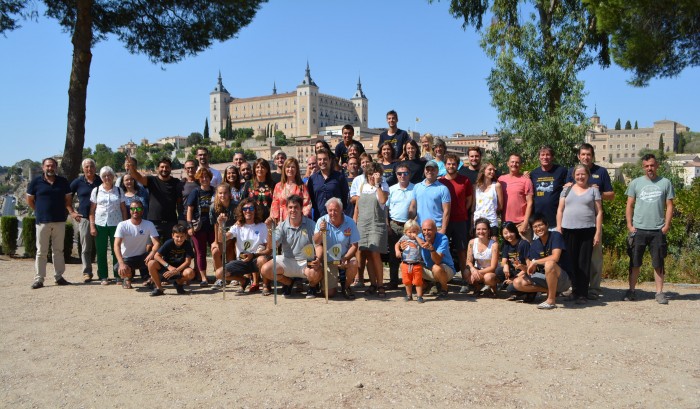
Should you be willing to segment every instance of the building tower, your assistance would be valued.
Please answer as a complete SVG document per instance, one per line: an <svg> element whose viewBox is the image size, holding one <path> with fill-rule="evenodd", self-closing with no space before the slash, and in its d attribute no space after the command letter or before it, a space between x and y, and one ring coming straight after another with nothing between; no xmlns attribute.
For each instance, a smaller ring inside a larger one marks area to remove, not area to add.
<svg viewBox="0 0 700 409"><path fill-rule="evenodd" d="M318 102L319 98L318 91L318 87L312 79L310 75L310 70L308 60L307 62L305 76L301 84L297 86L297 105L296 109L297 121L297 135L302 136L313 135L318 133L319 106Z"/></svg>
<svg viewBox="0 0 700 409"><path fill-rule="evenodd" d="M229 117L228 104L232 97L223 85L220 70L219 72L217 84L212 92L210 92L210 118L209 122L211 127L210 136L210 140L217 142L221 141L220 131L225 128L227 120Z"/></svg>
<svg viewBox="0 0 700 409"><path fill-rule="evenodd" d="M368 127L368 100L363 92L360 78L358 75L357 89L351 100L355 109L356 115L355 122L362 127Z"/></svg>

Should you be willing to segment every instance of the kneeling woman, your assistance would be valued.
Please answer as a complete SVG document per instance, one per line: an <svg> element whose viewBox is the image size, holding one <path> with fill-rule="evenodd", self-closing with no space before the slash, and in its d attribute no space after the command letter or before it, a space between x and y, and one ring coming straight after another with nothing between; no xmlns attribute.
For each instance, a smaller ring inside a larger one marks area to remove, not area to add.
<svg viewBox="0 0 700 409"><path fill-rule="evenodd" d="M228 281L233 279L241 282L241 288L236 292L240 294L244 293L247 286L251 281L250 277L256 277L271 251L267 246L269 235L271 231L263 222L263 208L257 204L253 198L245 198L239 205L236 211L236 222L226 234L226 240L236 238L236 251L237 259L229 262L222 268L216 270L217 281L214 288L221 288L224 284L224 278ZM225 222L226 214L220 214L217 223L221 224ZM224 269L227 275L224 277Z"/></svg>
<svg viewBox="0 0 700 409"><path fill-rule="evenodd" d="M530 245L527 241L522 239L515 223L511 222L507 222L503 225L502 234L504 240L501 259L501 265L497 268L496 273L497 279L507 287L512 295L506 300L513 301L518 299L519 295L514 289L512 284L514 279L525 272L526 268L526 261L529 255Z"/></svg>
<svg viewBox="0 0 700 409"><path fill-rule="evenodd" d="M475 230L476 238L472 239L469 243L467 254L467 265L470 271L468 278L468 283L474 287L474 295L480 294L489 295L495 298L497 281L496 272L499 254L497 242L490 238L490 223L488 219L484 218L480 218L475 221ZM478 289L483 282L484 288Z"/></svg>

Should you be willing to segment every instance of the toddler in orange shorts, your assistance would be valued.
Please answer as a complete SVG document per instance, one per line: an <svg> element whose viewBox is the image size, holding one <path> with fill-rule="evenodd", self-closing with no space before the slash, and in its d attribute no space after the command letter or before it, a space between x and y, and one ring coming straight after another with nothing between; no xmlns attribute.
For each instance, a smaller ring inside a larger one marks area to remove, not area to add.
<svg viewBox="0 0 700 409"><path fill-rule="evenodd" d="M405 301L412 301L412 287L416 286L417 300L419 303L423 303L423 280L422 275L423 271L423 267L419 245L416 238L420 231L420 228L415 220L408 220L404 226L404 234L399 240L395 246L396 257L402 260L400 268L403 283L406 289Z"/></svg>

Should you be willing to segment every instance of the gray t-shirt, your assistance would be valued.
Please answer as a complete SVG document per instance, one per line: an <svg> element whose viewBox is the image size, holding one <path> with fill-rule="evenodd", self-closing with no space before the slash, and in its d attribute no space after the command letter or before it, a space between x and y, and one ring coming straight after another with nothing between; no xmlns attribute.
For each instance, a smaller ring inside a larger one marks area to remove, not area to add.
<svg viewBox="0 0 700 409"><path fill-rule="evenodd" d="M294 259L301 261L312 260L315 256L313 237L315 226L314 221L304 216L299 227L292 227L287 219L280 223L274 232L276 244L282 246L282 253L285 258Z"/></svg>
<svg viewBox="0 0 700 409"><path fill-rule="evenodd" d="M572 185L570 192L568 188L564 188L560 196L562 199L568 190L568 194L565 198L565 206L562 218L562 228L569 229L580 229L596 227L596 210L595 201L601 201L601 195L598 189L592 187L580 195L577 195Z"/></svg>
<svg viewBox="0 0 700 409"><path fill-rule="evenodd" d="M417 241L409 238L407 235L403 235L399 240L399 243L403 242L407 242L408 246L402 251L402 261L408 263L421 263L422 259L420 252L420 248Z"/></svg>
<svg viewBox="0 0 700 409"><path fill-rule="evenodd" d="M659 177L652 181L646 175L635 179L630 183L625 194L629 197L635 198L635 202L632 223L635 228L647 230L659 230L664 226L665 220L665 202L675 198L674 190L671 183L667 178Z"/></svg>

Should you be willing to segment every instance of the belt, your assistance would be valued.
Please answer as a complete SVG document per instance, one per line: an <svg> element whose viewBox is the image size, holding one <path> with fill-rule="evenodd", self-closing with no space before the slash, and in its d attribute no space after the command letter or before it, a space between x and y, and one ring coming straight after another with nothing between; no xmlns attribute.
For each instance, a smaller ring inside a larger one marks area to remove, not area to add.
<svg viewBox="0 0 700 409"><path fill-rule="evenodd" d="M402 222L396 221L392 219L391 222L398 225L399 226L404 226L406 222Z"/></svg>

